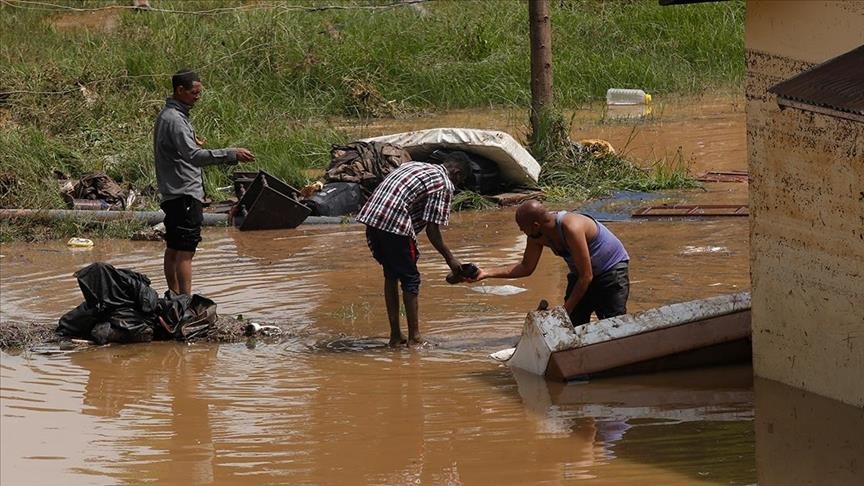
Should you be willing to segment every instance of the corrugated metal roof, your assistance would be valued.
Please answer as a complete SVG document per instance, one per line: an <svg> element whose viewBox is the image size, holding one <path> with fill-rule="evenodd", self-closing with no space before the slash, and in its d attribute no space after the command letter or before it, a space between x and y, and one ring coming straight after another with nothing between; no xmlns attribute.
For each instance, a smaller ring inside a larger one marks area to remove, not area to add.
<svg viewBox="0 0 864 486"><path fill-rule="evenodd" d="M768 91L780 97L810 105L864 116L864 45L825 62L792 78L771 87Z"/></svg>

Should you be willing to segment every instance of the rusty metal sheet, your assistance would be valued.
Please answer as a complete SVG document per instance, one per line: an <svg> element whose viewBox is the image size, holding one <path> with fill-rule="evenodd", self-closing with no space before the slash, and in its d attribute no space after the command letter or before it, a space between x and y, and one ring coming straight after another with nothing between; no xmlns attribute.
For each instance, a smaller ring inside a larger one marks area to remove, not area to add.
<svg viewBox="0 0 864 486"><path fill-rule="evenodd" d="M633 212L631 216L644 218L655 217L717 217L742 216L747 217L749 213L747 205L661 205L657 206L642 207Z"/></svg>
<svg viewBox="0 0 864 486"><path fill-rule="evenodd" d="M749 178L749 175L747 171L740 171L733 170L729 171L708 171L697 176L696 180L703 182L748 182Z"/></svg>
<svg viewBox="0 0 864 486"><path fill-rule="evenodd" d="M809 70L769 88L769 92L775 94L779 97L812 106L831 109L856 115L864 116L864 56L864 45L853 50L829 60Z"/></svg>

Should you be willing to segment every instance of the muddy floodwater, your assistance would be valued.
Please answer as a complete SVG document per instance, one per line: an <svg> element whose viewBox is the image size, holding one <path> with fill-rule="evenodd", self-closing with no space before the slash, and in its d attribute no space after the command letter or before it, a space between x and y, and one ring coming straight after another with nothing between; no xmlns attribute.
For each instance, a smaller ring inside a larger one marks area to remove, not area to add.
<svg viewBox="0 0 864 486"><path fill-rule="evenodd" d="M513 372L488 358L489 353L514 345L526 314L540 299L561 302L566 281L564 264L547 251L532 277L453 286L445 283L446 267L425 237L421 237L421 328L430 346L412 350L383 348L387 327L380 269L368 254L362 225L347 224L244 233L228 228L207 228L195 262L194 290L217 301L219 314L290 325L292 336L277 343L261 339L222 345L161 343L97 347L71 352L44 349L2 353L2 485L215 484L554 484L583 481L594 484L750 484L787 472L771 453L757 454L754 403L762 400L767 411L788 392L754 386L749 365L561 384ZM730 218L609 221L608 226L622 239L632 256L629 311L749 289L748 218ZM96 260L148 274L157 292L165 289L161 274L161 242L96 241L93 250L70 250L61 242L1 245L0 321L54 321L83 300L72 272ZM737 97L661 104L650 123L606 122L597 110L577 111L573 138L602 138L629 149L639 161L680 152L695 170L746 170L744 114ZM462 260L483 266L517 261L525 242L513 222L513 208L455 214L443 237ZM515 114L457 113L389 125L357 127L358 134L371 135L434 126L492 127L518 134L520 121ZM659 201L747 204L747 183L707 183L704 189L664 195ZM499 296L503 284L518 293ZM789 445L787 459L800 449Z"/></svg>

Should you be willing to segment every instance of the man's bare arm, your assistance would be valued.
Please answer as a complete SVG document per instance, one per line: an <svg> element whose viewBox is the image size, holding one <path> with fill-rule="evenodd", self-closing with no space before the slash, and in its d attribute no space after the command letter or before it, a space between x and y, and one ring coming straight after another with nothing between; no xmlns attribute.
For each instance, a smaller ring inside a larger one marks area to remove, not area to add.
<svg viewBox="0 0 864 486"><path fill-rule="evenodd" d="M460 271L461 263L452 253L448 246L444 242L439 225L435 223L428 223L426 227L426 233L433 247L440 253L451 270L457 273Z"/></svg>
<svg viewBox="0 0 864 486"><path fill-rule="evenodd" d="M485 269L481 269L477 277L473 281L478 281L487 278L519 278L531 275L535 270L543 249L542 245L529 239L524 250L522 260L514 265L507 265Z"/></svg>

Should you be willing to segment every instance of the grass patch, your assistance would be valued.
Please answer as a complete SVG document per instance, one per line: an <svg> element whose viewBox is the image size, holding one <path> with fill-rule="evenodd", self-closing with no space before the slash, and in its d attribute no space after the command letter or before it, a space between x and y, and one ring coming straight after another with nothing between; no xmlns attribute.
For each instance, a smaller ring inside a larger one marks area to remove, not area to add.
<svg viewBox="0 0 864 486"><path fill-rule="evenodd" d="M50 220L39 217L20 217L0 220L0 242L4 243L15 241L35 242L56 239L65 239L76 237L103 239L108 238L127 238L131 235L148 227L146 222L134 220L99 221L82 219L65 219Z"/></svg>
<svg viewBox="0 0 864 486"><path fill-rule="evenodd" d="M569 139L570 125L558 111L551 109L541 114L537 127L529 137L532 154L541 162L542 168L539 179L540 185L550 200L585 200L604 196L616 189L636 191L652 191L696 187L699 183L689 175L689 168L679 149L671 160L656 160L650 167L639 167L626 159L627 144L620 153L600 150L574 143ZM635 126L629 140L635 137Z"/></svg>
<svg viewBox="0 0 864 486"><path fill-rule="evenodd" d="M657 161L649 167L645 168L636 166L625 158L615 154L604 155L599 157L574 150L568 160L545 165L539 179L541 186L550 200L584 200L605 196L615 189L638 191L652 191L698 187L698 182L689 175L686 164L682 164L678 159Z"/></svg>
<svg viewBox="0 0 864 486"><path fill-rule="evenodd" d="M153 122L170 90L170 75L181 67L195 68L202 76L206 92L191 116L197 132L208 139L207 148L245 146L258 155L257 162L239 167L244 170L264 169L297 187L309 181L308 171L328 166L330 145L352 141L334 117L368 118L412 115L447 109L500 106L526 108L530 103L527 6L523 0L440 1L386 8L390 3L370 0L340 0L337 9L325 9L312 0L273 3L232 0L160 0L149 13L109 7L128 6L129 1L57 0L32 8L11 0L0 4L0 142L0 205L5 207L64 208L51 179L54 170L74 176L93 171L105 172L118 182L152 194L155 183L151 146ZM559 106L577 106L603 97L608 87L640 87L652 93L690 93L739 87L744 75L743 0L665 7L653 2L598 2L594 0L551 2L556 99ZM205 190L215 197L218 187L228 186L231 167L205 168ZM610 172L615 164L607 161L590 163L579 169L592 175ZM544 181L571 181L553 163Z"/></svg>
<svg viewBox="0 0 864 486"><path fill-rule="evenodd" d="M475 209L488 209L497 207L497 204L481 194L471 191L466 190L464 191L460 191L455 194L451 202L451 208L456 211Z"/></svg>
<svg viewBox="0 0 864 486"><path fill-rule="evenodd" d="M367 302L363 302L358 304L352 303L345 305L330 313L331 317L345 321L349 321L353 322L361 318L368 320L371 314L371 305Z"/></svg>

